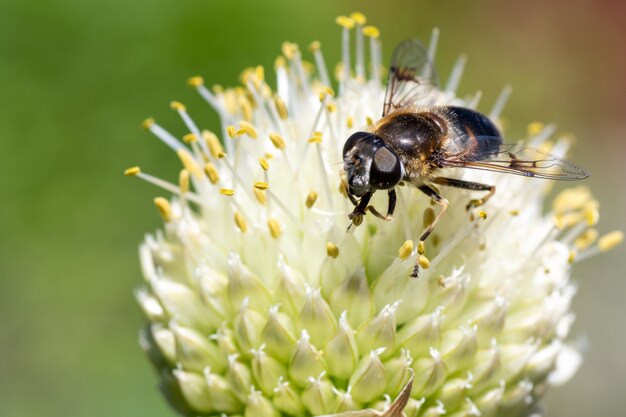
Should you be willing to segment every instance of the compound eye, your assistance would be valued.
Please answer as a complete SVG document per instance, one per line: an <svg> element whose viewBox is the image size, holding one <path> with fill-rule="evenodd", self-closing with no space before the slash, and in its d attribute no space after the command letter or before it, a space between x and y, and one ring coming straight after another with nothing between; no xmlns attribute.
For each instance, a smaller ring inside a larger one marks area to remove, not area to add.
<svg viewBox="0 0 626 417"><path fill-rule="evenodd" d="M343 149L343 155L345 159L346 154L361 140L368 136L371 136L371 134L367 132L356 132L349 137L345 143Z"/></svg>
<svg viewBox="0 0 626 417"><path fill-rule="evenodd" d="M371 167L370 176L370 183L380 189L388 189L393 187L399 183L402 179L403 173L402 167L399 159L395 153L386 147L381 147L375 152Z"/></svg>

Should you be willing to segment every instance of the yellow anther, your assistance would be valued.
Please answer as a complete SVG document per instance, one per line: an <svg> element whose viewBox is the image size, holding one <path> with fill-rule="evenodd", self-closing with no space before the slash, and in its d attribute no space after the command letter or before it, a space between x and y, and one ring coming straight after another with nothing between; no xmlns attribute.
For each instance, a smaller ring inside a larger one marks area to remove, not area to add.
<svg viewBox="0 0 626 417"><path fill-rule="evenodd" d="M272 143L277 149L281 150L285 149L285 143L283 139L279 134L275 133L271 133L270 132L269 137Z"/></svg>
<svg viewBox="0 0 626 417"><path fill-rule="evenodd" d="M253 186L254 186L254 188L261 190L266 190L269 188L269 184L266 182L258 181L260 182L255 182Z"/></svg>
<svg viewBox="0 0 626 417"><path fill-rule="evenodd" d="M571 264L575 261L577 253L573 250L571 250L568 255L568 260L567 260L569 264Z"/></svg>
<svg viewBox="0 0 626 417"><path fill-rule="evenodd" d="M366 36L373 38L379 38L380 36L380 31L377 27L373 26L366 26L362 29L362 33Z"/></svg>
<svg viewBox="0 0 626 417"><path fill-rule="evenodd" d="M308 48L311 53L313 53L321 49L321 45L319 41L313 41L309 46Z"/></svg>
<svg viewBox="0 0 626 417"><path fill-rule="evenodd" d="M613 231L601 237L598 242L598 248L602 251L609 251L617 246L623 241L624 237L624 233L621 231Z"/></svg>
<svg viewBox="0 0 626 417"><path fill-rule="evenodd" d="M249 68L246 68L241 72L239 77L242 84L246 85L251 79L254 73L254 69L251 67L247 67Z"/></svg>
<svg viewBox="0 0 626 417"><path fill-rule="evenodd" d="M346 125L348 129L351 129L353 127L354 121L352 116L348 116L346 120Z"/></svg>
<svg viewBox="0 0 626 417"><path fill-rule="evenodd" d="M308 140L309 143L320 143L322 142L322 138L317 136L315 136L309 139Z"/></svg>
<svg viewBox="0 0 626 417"><path fill-rule="evenodd" d="M287 59L291 60L295 58L298 53L298 47L296 44L288 42L284 42L281 49L283 53Z"/></svg>
<svg viewBox="0 0 626 417"><path fill-rule="evenodd" d="M141 125L143 129L148 130L155 124L155 120L152 118L148 118L144 120Z"/></svg>
<svg viewBox="0 0 626 417"><path fill-rule="evenodd" d="M280 237L281 233L281 227L279 221L274 218L268 218L267 223L271 236L276 239Z"/></svg>
<svg viewBox="0 0 626 417"><path fill-rule="evenodd" d="M354 26L355 22L352 18L345 16L338 16L335 20L335 22L341 26L346 29L352 29Z"/></svg>
<svg viewBox="0 0 626 417"><path fill-rule="evenodd" d="M514 216L518 216L520 213L521 212L517 209L510 210L510 215Z"/></svg>
<svg viewBox="0 0 626 417"><path fill-rule="evenodd" d="M253 110L251 102L245 97L243 96L239 98L239 103L241 111L241 112L245 121L249 121L252 120L253 116Z"/></svg>
<svg viewBox="0 0 626 417"><path fill-rule="evenodd" d="M233 189L221 188L219 192L221 192L219 193L226 196L230 196L234 195L234 191Z"/></svg>
<svg viewBox="0 0 626 417"><path fill-rule="evenodd" d="M226 129L226 131L228 135L230 138L234 138L236 134L237 130L235 126L231 125L228 125Z"/></svg>
<svg viewBox="0 0 626 417"><path fill-rule="evenodd" d="M352 14L351 12L350 18L359 25L364 25L366 22L366 18L364 14L360 12L353 12Z"/></svg>
<svg viewBox="0 0 626 417"><path fill-rule="evenodd" d="M188 170L184 169L182 169L179 174L179 184L180 192L184 194L185 193L189 192L190 186L190 174Z"/></svg>
<svg viewBox="0 0 626 417"><path fill-rule="evenodd" d="M333 103L330 103L326 105L326 108L329 113L333 113L337 110L337 106Z"/></svg>
<svg viewBox="0 0 626 417"><path fill-rule="evenodd" d="M136 166L128 168L124 171L124 175L127 176L135 176L139 174L141 172L140 167Z"/></svg>
<svg viewBox="0 0 626 417"><path fill-rule="evenodd" d="M320 131L314 131L312 135L314 137L320 137L320 139L323 135L324 134Z"/></svg>
<svg viewBox="0 0 626 417"><path fill-rule="evenodd" d="M374 121L373 120L370 116L366 116L366 122L367 126L369 126L373 125Z"/></svg>
<svg viewBox="0 0 626 417"><path fill-rule="evenodd" d="M564 190L558 194L553 203L553 207L556 214L560 214L568 211L580 209L593 200L593 198L588 188L584 186L578 186L580 187L571 188Z"/></svg>
<svg viewBox="0 0 626 417"><path fill-rule="evenodd" d="M435 210L431 207L429 207L424 210L423 217L423 227L426 228L431 225L434 221L436 216Z"/></svg>
<svg viewBox="0 0 626 417"><path fill-rule="evenodd" d="M256 67L255 66L254 72L259 81L264 81L264 67L260 65Z"/></svg>
<svg viewBox="0 0 626 417"><path fill-rule="evenodd" d="M310 209L315 203L317 199L318 195L315 191L310 191L307 196L305 202L306 207Z"/></svg>
<svg viewBox="0 0 626 417"><path fill-rule="evenodd" d="M426 256L422 255L420 255L418 259L418 262L419 266L423 269L429 269L430 265L430 261L429 260Z"/></svg>
<svg viewBox="0 0 626 417"><path fill-rule="evenodd" d="M483 219L486 219L487 217L487 213L483 211L479 211L478 215Z"/></svg>
<svg viewBox="0 0 626 417"><path fill-rule="evenodd" d="M255 139L258 137L257 131L255 127L255 126L248 122L244 120L240 121L240 130L236 133L239 134L243 134L243 133L247 134L250 138Z"/></svg>
<svg viewBox="0 0 626 417"><path fill-rule="evenodd" d="M326 99L327 93L323 91L321 93L320 91L318 98L319 96L319 101L322 102Z"/></svg>
<svg viewBox="0 0 626 417"><path fill-rule="evenodd" d="M191 154L185 149L180 149L176 152L183 165L185 169L186 169L195 177L200 177L202 172L200 168L195 160Z"/></svg>
<svg viewBox="0 0 626 417"><path fill-rule="evenodd" d="M219 160L220 159L224 158L228 155L224 152L219 152L217 156Z"/></svg>
<svg viewBox="0 0 626 417"><path fill-rule="evenodd" d="M586 210L585 210L584 214L585 218L586 221L589 226L593 226L597 224L599 220L599 210L596 208L591 208Z"/></svg>
<svg viewBox="0 0 626 417"><path fill-rule="evenodd" d="M269 164L266 159L262 158L259 158L259 163L263 170L265 171L269 170Z"/></svg>
<svg viewBox="0 0 626 417"><path fill-rule="evenodd" d="M190 86L196 88L202 86L204 83L204 81L203 77L199 76L195 76L188 78L187 83Z"/></svg>
<svg viewBox="0 0 626 417"><path fill-rule="evenodd" d="M593 229L588 229L577 238L574 242L574 244L578 250L583 250L587 248L593 244L596 240L598 238L599 234L597 230L592 228Z"/></svg>
<svg viewBox="0 0 626 417"><path fill-rule="evenodd" d="M338 257L339 253L339 248L334 244L330 242L327 242L326 247L327 255L330 257L334 258L334 259Z"/></svg>
<svg viewBox="0 0 626 417"><path fill-rule="evenodd" d="M561 217L559 216L554 216L553 215L552 220L556 229L561 230L564 228L564 224Z"/></svg>
<svg viewBox="0 0 626 417"><path fill-rule="evenodd" d="M207 162L204 167L204 170L207 176L212 184L216 184L220 179L220 177L218 171L215 166L211 163Z"/></svg>
<svg viewBox="0 0 626 417"><path fill-rule="evenodd" d="M189 143L196 142L198 139L196 135L192 133L188 133L190 134L186 134L183 136L183 140L185 143Z"/></svg>
<svg viewBox="0 0 626 417"><path fill-rule="evenodd" d="M276 70L280 68L285 68L286 66L286 61L284 57L282 56L280 56L276 58L274 65L275 70Z"/></svg>
<svg viewBox="0 0 626 417"><path fill-rule="evenodd" d="M170 203L168 200L162 197L158 197L153 200L162 218L165 222L169 222L172 217L172 211Z"/></svg>
<svg viewBox="0 0 626 417"><path fill-rule="evenodd" d="M560 224L562 228L568 228L582 221L583 221L583 214L579 212L568 212L558 216Z"/></svg>
<svg viewBox="0 0 626 417"><path fill-rule="evenodd" d="M224 151L224 150L219 140L216 135L212 132L205 129L202 133L204 139L211 154L214 158L218 158L218 155Z"/></svg>
<svg viewBox="0 0 626 417"><path fill-rule="evenodd" d="M265 193L265 192L259 189L255 188L253 188L253 191L257 200L261 205L265 205L267 200Z"/></svg>
<svg viewBox="0 0 626 417"><path fill-rule="evenodd" d="M419 255L423 255L425 252L425 242L421 240L418 242L417 251Z"/></svg>
<svg viewBox="0 0 626 417"><path fill-rule="evenodd" d="M327 95L331 97L333 97L335 96L335 92L334 91L331 87L327 86L324 86L323 88L323 92Z"/></svg>
<svg viewBox="0 0 626 417"><path fill-rule="evenodd" d="M289 115L287 108L284 102L281 97L277 96L275 96L274 101L275 106L280 118L283 120L287 119Z"/></svg>
<svg viewBox="0 0 626 417"><path fill-rule="evenodd" d="M267 151L264 155L266 159L271 160L273 158L273 154L268 152Z"/></svg>
<svg viewBox="0 0 626 417"><path fill-rule="evenodd" d="M211 89L215 95L216 93L217 95L225 93L224 92L224 87L219 84L214 84L211 88Z"/></svg>
<svg viewBox="0 0 626 417"><path fill-rule="evenodd" d="M527 127L527 131L529 136L534 136L540 133L544 128L544 124L540 122L531 122Z"/></svg>
<svg viewBox="0 0 626 417"><path fill-rule="evenodd" d="M235 223L242 233L245 233L247 230L247 223L244 217L241 213L235 211L234 218Z"/></svg>
<svg viewBox="0 0 626 417"><path fill-rule="evenodd" d="M413 250L414 246L413 241L411 240L406 240L399 249L398 252L398 257L402 260L406 260L411 254Z"/></svg>
<svg viewBox="0 0 626 417"><path fill-rule="evenodd" d="M186 111L186 107L181 103L177 101L171 101L170 104L170 108L177 111Z"/></svg>

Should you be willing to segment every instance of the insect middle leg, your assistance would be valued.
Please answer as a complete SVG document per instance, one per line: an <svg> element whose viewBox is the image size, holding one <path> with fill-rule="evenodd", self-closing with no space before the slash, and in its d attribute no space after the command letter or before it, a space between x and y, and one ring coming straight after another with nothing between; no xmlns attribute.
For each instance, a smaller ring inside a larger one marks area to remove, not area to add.
<svg viewBox="0 0 626 417"><path fill-rule="evenodd" d="M470 200L466 206L466 210L483 205L485 203L495 194L496 186L479 183L443 177L434 177L431 182L441 185L476 191L489 191L482 198Z"/></svg>
<svg viewBox="0 0 626 417"><path fill-rule="evenodd" d="M448 208L449 203L446 199L442 197L432 188L427 185L423 184L417 187L427 195L437 204L441 206L441 210L432 222L426 229L420 237L420 241L422 242L426 240L432 232L439 220ZM419 257L412 271L411 277L417 277L419 272Z"/></svg>

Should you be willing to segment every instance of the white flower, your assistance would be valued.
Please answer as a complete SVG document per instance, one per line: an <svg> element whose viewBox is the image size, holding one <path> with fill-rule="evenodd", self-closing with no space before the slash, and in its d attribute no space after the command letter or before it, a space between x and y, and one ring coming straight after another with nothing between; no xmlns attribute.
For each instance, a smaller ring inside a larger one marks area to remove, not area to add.
<svg viewBox="0 0 626 417"><path fill-rule="evenodd" d="M408 186L399 189L396 219L387 223L367 215L362 225L346 232L351 205L341 189L342 144L353 131L364 130L380 115L384 92L378 31L359 14L337 19L343 30L343 62L339 69L339 93L334 95L318 42L310 46L317 73L304 61L297 45L286 43L276 65L277 92L268 87L261 66L244 72L242 88L208 90L199 76L188 81L222 118L221 138L196 126L183 104L172 102L190 132L180 141L150 119L144 126L176 152L184 165L177 186L130 167L126 174L143 178L174 194L173 200L154 199L165 222L164 230L147 236L139 251L146 284L135 294L150 323L140 341L159 372L165 394L177 411L194 415L294 416L333 414L365 409L353 415L461 416L522 415L529 412L549 385L565 382L575 371L581 356L566 343L573 317L569 307L576 290L569 278L572 262L615 245L622 237L616 232L597 240L598 204L584 187L561 192L546 213L544 197L551 183L508 175L455 171L455 175L498 186L495 196L478 212L465 212L469 191L444 190L451 205L421 255L414 242L433 217L428 198ZM435 91L421 103L477 107L479 95L461 99L454 94L465 61L459 60L445 89ZM568 141L553 137L554 126L530 125L528 142L563 156ZM349 36L356 29L356 65L350 63ZM489 114L496 122L508 94L508 88ZM417 258L424 269L417 280L408 277ZM365 63L365 41L369 42L370 64ZM384 207L385 201L378 195L373 204ZM436 35L429 48L434 55Z"/></svg>

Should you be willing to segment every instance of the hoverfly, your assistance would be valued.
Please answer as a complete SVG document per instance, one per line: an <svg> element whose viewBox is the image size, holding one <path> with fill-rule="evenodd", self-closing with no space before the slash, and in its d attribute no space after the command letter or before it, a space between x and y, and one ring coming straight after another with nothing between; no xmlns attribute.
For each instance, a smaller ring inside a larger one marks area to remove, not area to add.
<svg viewBox="0 0 626 417"><path fill-rule="evenodd" d="M343 159L347 182L347 195L356 207L348 216L354 226L359 225L367 211L384 220L391 220L396 204L395 187L405 182L414 185L442 208L420 237L420 241L427 239L448 207L448 201L439 194L435 186L446 186L485 192L484 196L469 201L466 208L479 207L495 194L495 186L440 176L437 171L444 168L471 168L555 180L580 180L590 176L586 171L545 151L523 145L505 144L497 127L484 115L471 109L452 106L416 106L416 100L433 89L436 84L436 75L425 49L417 39L409 39L400 43L393 52L389 73L382 117L369 131L356 132L349 137L343 148ZM377 190L388 190L388 213L384 216L368 203ZM416 277L419 269L416 265L411 276Z"/></svg>

